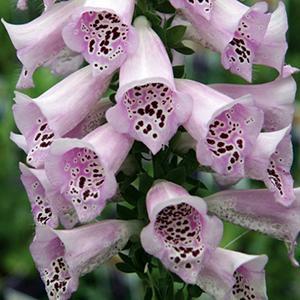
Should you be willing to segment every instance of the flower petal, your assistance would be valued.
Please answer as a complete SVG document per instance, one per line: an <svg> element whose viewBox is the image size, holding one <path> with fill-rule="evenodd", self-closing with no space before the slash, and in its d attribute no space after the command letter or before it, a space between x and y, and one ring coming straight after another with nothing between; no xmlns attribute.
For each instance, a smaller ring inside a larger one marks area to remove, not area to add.
<svg viewBox="0 0 300 300"><path fill-rule="evenodd" d="M31 253L37 267L44 282L49 299L59 299L64 300L70 298L72 293L78 288L79 281L79 277L91 271L115 255L125 246L132 234L137 234L139 230L139 224L134 221L108 220L70 230L52 230L46 226L37 226L35 237L30 247Z"/></svg>
<svg viewBox="0 0 300 300"><path fill-rule="evenodd" d="M264 111L264 128L268 131L276 131L288 126L292 123L294 111L295 111L294 104L297 86L295 81L291 75L294 72L289 72L285 78L280 77L273 81L268 83L253 85L222 84L214 84L209 86L224 94L235 99L243 96L249 94L252 96L256 106L260 108Z"/></svg>
<svg viewBox="0 0 300 300"><path fill-rule="evenodd" d="M264 268L268 258L264 255L259 256L249 255L220 248L217 248L212 254L210 261L207 262L205 267L199 276L197 284L207 293L213 296L217 300L232 299L230 300L251 299L267 300Z"/></svg>
<svg viewBox="0 0 300 300"><path fill-rule="evenodd" d="M176 84L179 91L189 94L193 99L193 110L191 116L184 126L187 130L197 142L197 157L199 162L203 165L212 167L217 173L236 177L244 175L244 162L245 158L250 152L261 129L263 120L263 115L261 111L253 105L252 99L248 96L235 101L227 96L217 92L210 88L197 82L186 80L177 80Z"/></svg>
<svg viewBox="0 0 300 300"><path fill-rule="evenodd" d="M64 136L68 132L78 125L86 116L97 101L105 91L110 82L110 78L93 78L91 67L87 66L71 75L57 84L46 92L34 100L23 94L16 92L15 104L12 108L17 126L26 139L28 150L27 162L31 165L37 168L42 167L47 156L51 144L55 138ZM85 101L81 101L84 97Z"/></svg>
<svg viewBox="0 0 300 300"><path fill-rule="evenodd" d="M211 253L219 243L222 236L223 229L222 224L218 218L207 216L207 211L205 203L201 198L189 196L185 190L179 186L169 182L160 182L150 189L147 195L147 209L150 222L142 231L141 236L141 241L145 251L161 260L165 267L180 276L185 282L194 284L205 260L207 260Z"/></svg>
<svg viewBox="0 0 300 300"><path fill-rule="evenodd" d="M86 1L83 7L74 14L72 21L67 24L63 31L63 38L69 48L77 52L82 53L83 57L92 65L94 74L110 74L122 65L131 49L135 48L135 37L131 25L130 26L134 8L134 0L123 1L119 0L113 1L104 1Z"/></svg>
<svg viewBox="0 0 300 300"><path fill-rule="evenodd" d="M139 40L138 48L134 54L130 56L120 70L120 86L116 96L117 102L116 106L108 110L106 116L109 123L117 130L123 133L127 133L137 140L141 141L155 154L161 149L163 145L167 145L170 139L175 133L179 125L186 121L190 114L192 108L190 99L185 94L177 92L175 88L172 67L165 49L159 38L151 28L145 17L140 17L135 20L135 26Z"/></svg>
<svg viewBox="0 0 300 300"><path fill-rule="evenodd" d="M107 124L96 129L81 140L67 138L55 140L52 144L48 158L45 164L46 172L49 179L55 188L68 202L73 204L79 217L80 222L87 222L92 220L99 215L109 198L113 197L116 192L117 184L114 175L120 167L122 163L125 159L132 145L132 140L125 136L116 132Z"/></svg>
<svg viewBox="0 0 300 300"><path fill-rule="evenodd" d="M290 131L292 127L289 126L281 130L273 132L265 132L260 134L252 151L246 159L245 166L246 164L246 172L247 176L254 179L263 180L268 188L275 194L276 201L285 206L290 206L295 198L293 191L293 179L290 173L293 159L293 152Z"/></svg>
<svg viewBox="0 0 300 300"><path fill-rule="evenodd" d="M206 203L207 202L209 211L213 213L224 220L271 236L275 238L286 242L288 247L290 259L294 265L299 266L299 265L294 258L294 252L298 235L300 231L300 223L298 217L300 213L300 189L296 188L294 191L296 198L292 205L290 207L286 207L276 202L274 193L266 189L258 190L228 190L217 193L205 198Z"/></svg>

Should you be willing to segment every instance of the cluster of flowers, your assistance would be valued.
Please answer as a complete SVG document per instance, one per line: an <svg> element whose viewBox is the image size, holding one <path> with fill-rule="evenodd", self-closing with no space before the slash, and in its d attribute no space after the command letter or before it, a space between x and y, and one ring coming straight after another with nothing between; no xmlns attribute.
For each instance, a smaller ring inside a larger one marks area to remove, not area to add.
<svg viewBox="0 0 300 300"><path fill-rule="evenodd" d="M296 88L292 75L297 70L285 64L287 18L283 2L274 12L269 14L267 4L260 2L250 8L236 0L169 0L178 12L173 22L187 27L184 39L203 45L221 53L223 67L250 81L254 62L277 68L279 75L275 81L258 85L241 85L219 84L208 86L191 80L174 79L172 65L163 44L145 17L141 16L132 21L135 5L135 0L70 0L57 3L53 0L44 0L45 10L42 15L28 24L20 25L4 24L17 51L17 56L24 66L16 87L27 88L33 86L32 74L40 66L47 66L55 73L67 77L34 100L17 91L13 111L16 124L22 134L12 134L11 139L27 153L27 165L20 163L21 178L29 197L36 226L36 234L30 248L33 258L45 284L49 299L68 299L77 288L79 278L121 251L132 235L139 235L145 251L161 260L164 266L176 274L187 283L196 284L217 299L267 299L264 269L268 257L247 255L218 247L223 234L223 225L219 218L268 234L287 243L292 263L298 265L293 255L300 226L300 189L294 189L290 170L293 155L290 134ZM93 222L118 189L115 176L128 154L135 140L141 141L155 154L165 146L182 124L189 136L183 134L178 146L182 151L189 147L195 148L199 163L210 168L219 183L225 185L234 183L245 177L263 181L268 189L256 190L226 190L202 199L188 194L184 188L167 181L156 182L147 195L146 202L149 224L144 229L139 221L110 220ZM119 85L114 104L104 97L112 78L119 69ZM18 7L25 10L28 1L19 0ZM80 69L84 60L89 64Z"/></svg>

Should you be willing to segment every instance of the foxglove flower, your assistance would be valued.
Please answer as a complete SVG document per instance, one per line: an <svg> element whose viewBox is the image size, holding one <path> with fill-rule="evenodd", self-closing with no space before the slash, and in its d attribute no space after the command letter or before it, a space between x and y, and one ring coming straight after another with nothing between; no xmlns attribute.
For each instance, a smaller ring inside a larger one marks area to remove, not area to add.
<svg viewBox="0 0 300 300"><path fill-rule="evenodd" d="M135 221L107 220L90 225L80 227L70 230L54 230L46 226L37 226L35 237L30 247L31 253L46 288L49 299L56 299L65 300L70 298L72 293L77 290L79 282L79 277L90 272L100 265L104 263L119 252L126 244L132 235L138 234L140 225Z"/></svg>
<svg viewBox="0 0 300 300"><path fill-rule="evenodd" d="M250 93L253 98L256 106L260 108L264 111L264 129L268 131L276 131L288 126L292 123L294 111L295 111L294 104L297 86L295 81L291 75L293 74L293 70L289 71L287 65L284 69L285 78L279 77L275 81L268 83L253 85L222 84L214 84L210 86L220 92L225 94L234 99L239 98Z"/></svg>
<svg viewBox="0 0 300 300"><path fill-rule="evenodd" d="M263 115L262 111L255 107L251 98L245 97L236 101L200 83L189 80L176 80L176 85L179 91L189 94L193 99L193 111L191 117L184 125L189 133L197 142L197 158L200 163L205 166L209 166L217 173L223 175L229 175L235 177L244 176L244 167L245 157L251 152L262 126L263 120Z"/></svg>
<svg viewBox="0 0 300 300"><path fill-rule="evenodd" d="M52 145L45 165L47 175L51 183L60 194L68 201L73 204L79 218L80 222L89 222L98 216L103 209L108 199L115 195L117 187L117 183L115 178L115 174L118 170L125 159L132 145L133 141L126 136L115 131L109 124L105 124L90 133L82 139L63 138L55 140Z"/></svg>
<svg viewBox="0 0 300 300"><path fill-rule="evenodd" d="M54 139L63 136L75 127L84 119L91 109L106 90L109 84L110 78L93 78L91 67L87 66L73 74L57 84L39 97L33 100L24 94L16 92L15 104L13 108L14 115L17 126L25 138L28 150L27 163L37 168L42 167L48 154L49 148Z"/></svg>
<svg viewBox="0 0 300 300"><path fill-rule="evenodd" d="M59 222L66 228L72 228L78 221L78 219L75 211L73 205L68 202L59 194L54 192L44 170L40 169L32 169L21 163L20 162L21 180L27 192L31 204L32 212L36 225L47 225L54 228L58 227Z"/></svg>
<svg viewBox="0 0 300 300"><path fill-rule="evenodd" d="M65 49L65 44L62 37L62 30L67 21L78 7L83 4L84 0L72 0L55 4L53 7L34 20L26 24L20 25L15 25L2 21L9 35L14 46L17 50L17 56L24 66L17 85L18 88L28 88L34 86L32 76L34 72L38 67L46 64L57 56Z"/></svg>
<svg viewBox="0 0 300 300"><path fill-rule="evenodd" d="M293 160L293 151L290 133L291 126L275 132L264 132L259 135L254 148L245 161L245 168L247 177L260 180L263 180L270 191L274 192L276 201L285 206L291 205L295 198L293 191L293 179L290 173Z"/></svg>
<svg viewBox="0 0 300 300"><path fill-rule="evenodd" d="M274 193L276 201L285 206L290 206L295 198L293 190L293 179L290 173L293 159L293 153L290 133L291 127L289 126L281 130L273 132L264 132L259 135L256 141L256 143L251 152L245 159L245 177L263 181L270 191ZM219 184L223 186L234 184L242 178L216 175L216 179Z"/></svg>
<svg viewBox="0 0 300 300"><path fill-rule="evenodd" d="M138 46L135 53L128 57L127 61L123 64L120 70L120 74L119 89L116 96L117 105L109 110L106 115L108 122L117 130L123 133L127 133L135 139L142 142L155 154L161 149L163 145L167 145L169 140L175 133L179 125L186 121L190 114L191 110L191 102L188 96L178 92L175 86L172 67L164 46L157 35L151 28L145 17L140 17L135 20L135 28L137 32L138 40Z"/></svg>
<svg viewBox="0 0 300 300"><path fill-rule="evenodd" d="M182 10L185 17L191 22L193 26L189 26L185 37L203 45L213 50L221 53L223 66L232 72L241 76L250 82L252 78L252 67L253 63L265 65L275 68L281 73L284 64L285 54L287 49L286 34L288 27L286 11L284 4L280 2L277 9L272 14L266 13L267 9L267 4L262 2L256 4L250 8L238 1L234 0L228 0L225 5L223 0L215 0L213 4L213 9L211 13L211 17L209 21L204 18L199 17L193 10L187 9Z"/></svg>
<svg viewBox="0 0 300 300"><path fill-rule="evenodd" d="M257 190L228 190L217 193L205 198L208 205L209 211L221 218L232 223L272 236L272 237L286 242L289 252L289 256L292 262L295 266L299 266L298 262L294 259L294 253L297 242L297 238L300 231L300 223L299 219L300 209L300 188L293 189L296 197L296 199L290 207L286 207L276 202L275 194L265 189Z"/></svg>
<svg viewBox="0 0 300 300"><path fill-rule="evenodd" d="M146 202L148 215L151 222L141 231L141 239L142 245L146 252L160 259L166 268L180 276L185 282L194 284L204 264L209 258L221 240L223 229L222 222L214 216L208 216L205 202L201 198L190 196L186 190L175 184L168 182L160 182L151 188L147 195Z"/></svg>
<svg viewBox="0 0 300 300"><path fill-rule="evenodd" d="M217 300L223 300L227 299L234 300L253 300L251 299L267 300L264 268L268 259L265 255L255 256L257 255L248 255L241 253L224 249L218 248L212 253L211 259L206 264L198 279L197 284L207 293L213 296Z"/></svg>
<svg viewBox="0 0 300 300"><path fill-rule="evenodd" d="M62 33L66 45L71 49L82 54L86 61L92 65L94 74L113 73L125 61L127 54L131 52L136 48L135 41L135 35L131 26L131 22L134 10L135 0L116 0L112 1L108 0L86 0L83 6L76 11L72 16L72 20L67 24Z"/></svg>
<svg viewBox="0 0 300 300"><path fill-rule="evenodd" d="M106 110L112 106L112 102L108 98L104 98L97 102L94 106L89 113L76 127L66 134L63 137L82 138L89 133L106 122L105 116ZM27 145L26 138L22 135L11 132L10 139L20 148L27 154L29 150Z"/></svg>

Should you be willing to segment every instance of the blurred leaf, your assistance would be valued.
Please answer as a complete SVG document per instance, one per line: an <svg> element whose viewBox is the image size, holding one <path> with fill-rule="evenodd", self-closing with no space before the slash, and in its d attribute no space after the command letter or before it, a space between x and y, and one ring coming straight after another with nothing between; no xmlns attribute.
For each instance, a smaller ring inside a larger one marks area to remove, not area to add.
<svg viewBox="0 0 300 300"><path fill-rule="evenodd" d="M135 269L131 266L125 263L117 263L116 265L117 269L124 273L135 273Z"/></svg>
<svg viewBox="0 0 300 300"><path fill-rule="evenodd" d="M186 26L181 25L177 25L168 29L166 34L167 40L167 44L172 48L178 47L178 45L181 41L183 38L186 31Z"/></svg>

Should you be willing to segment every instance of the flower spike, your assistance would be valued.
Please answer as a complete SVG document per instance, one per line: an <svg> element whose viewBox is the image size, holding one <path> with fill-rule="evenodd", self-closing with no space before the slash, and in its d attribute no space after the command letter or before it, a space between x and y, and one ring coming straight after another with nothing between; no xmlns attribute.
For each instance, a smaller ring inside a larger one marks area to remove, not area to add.
<svg viewBox="0 0 300 300"><path fill-rule="evenodd" d="M28 0L18 0L17 4L17 8L21 10L25 10L28 9ZM45 6L45 10L49 9L55 2L57 0L43 0L44 6Z"/></svg>
<svg viewBox="0 0 300 300"><path fill-rule="evenodd" d="M68 300L77 289L79 282L79 277L88 273L107 261L119 252L126 244L132 235L139 233L140 227L139 223L135 221L107 220L90 225L80 227L70 230L54 230L46 226L37 226L35 237L30 247L31 253L46 288L49 299L53 299Z"/></svg>
<svg viewBox="0 0 300 300"><path fill-rule="evenodd" d="M223 229L222 223L218 218L208 216L205 202L201 198L190 196L186 190L179 186L170 182L159 182L151 188L147 195L146 203L148 215L151 222L141 231L141 241L145 251L161 260L165 267L175 273L185 281L185 282L195 284L199 273L202 268L204 263L210 256L221 240Z"/></svg>
<svg viewBox="0 0 300 300"><path fill-rule="evenodd" d="M234 101L234 100L200 83L189 80L176 80L176 85L179 91L189 94L193 99L193 111L191 116L184 126L192 137L197 141L197 158L200 163L205 166L209 166L216 172L221 175L229 175L233 177L244 176L244 166L245 158L251 151L262 127L263 119L262 111L254 106L252 99L248 96Z"/></svg>
<svg viewBox="0 0 300 300"><path fill-rule="evenodd" d="M48 154L49 148L54 139L63 136L79 124L84 119L91 109L106 90L110 82L110 78L93 78L91 68L92 67L88 66L73 74L57 84L39 97L33 100L24 94L16 92L15 104L12 108L17 126L26 139L28 149L27 162L31 165L37 168L41 168Z"/></svg>
<svg viewBox="0 0 300 300"><path fill-rule="evenodd" d="M78 215L80 222L88 222L96 218L103 209L108 199L112 198L116 194L117 185L115 174L118 170L125 159L132 145L133 141L126 136L115 131L109 124L105 124L90 133L82 139L78 139L64 138L55 140L51 146L47 160L45 164L46 173L51 183L54 187L69 203L73 204Z"/></svg>
<svg viewBox="0 0 300 300"><path fill-rule="evenodd" d="M72 20L66 25L62 32L65 43L71 49L82 54L86 61L92 65L94 75L105 74L110 74L120 67L126 59L127 55L135 49L135 35L131 23L134 10L134 0L116 0L112 1L108 0L86 0L83 6L78 9L72 16Z"/></svg>
<svg viewBox="0 0 300 300"><path fill-rule="evenodd" d="M300 230L299 213L300 215L300 187L293 190L296 197L295 200L290 207L286 207L276 202L275 195L267 189L255 190L228 190L217 193L205 198L209 211L213 213L222 219L241 226L269 235L274 238L284 241L288 245L289 257L294 266L299 266L299 264L294 257L295 248L297 244L297 240Z"/></svg>
<svg viewBox="0 0 300 300"><path fill-rule="evenodd" d="M213 296L217 300L242 300L240 299L250 300L254 299L261 300L267 300L268 298L266 292L265 273L264 268L268 260L267 256L263 255L258 256L252 255L248 255L241 253L220 248L217 248L212 254L211 258L206 264L203 270L199 275L197 283L205 292Z"/></svg>
<svg viewBox="0 0 300 300"><path fill-rule="evenodd" d="M177 91L175 86L172 67L165 49L159 38L151 28L149 23L145 17L141 16L136 19L134 23L138 38L138 46L135 53L131 55L120 69L120 78L119 89L116 96L117 103L114 108L109 109L106 115L108 122L117 130L123 133L127 133L133 138L142 142L155 154L165 145L167 145L170 139L175 133L179 125L185 122L189 116L192 108L190 98L184 94Z"/></svg>

